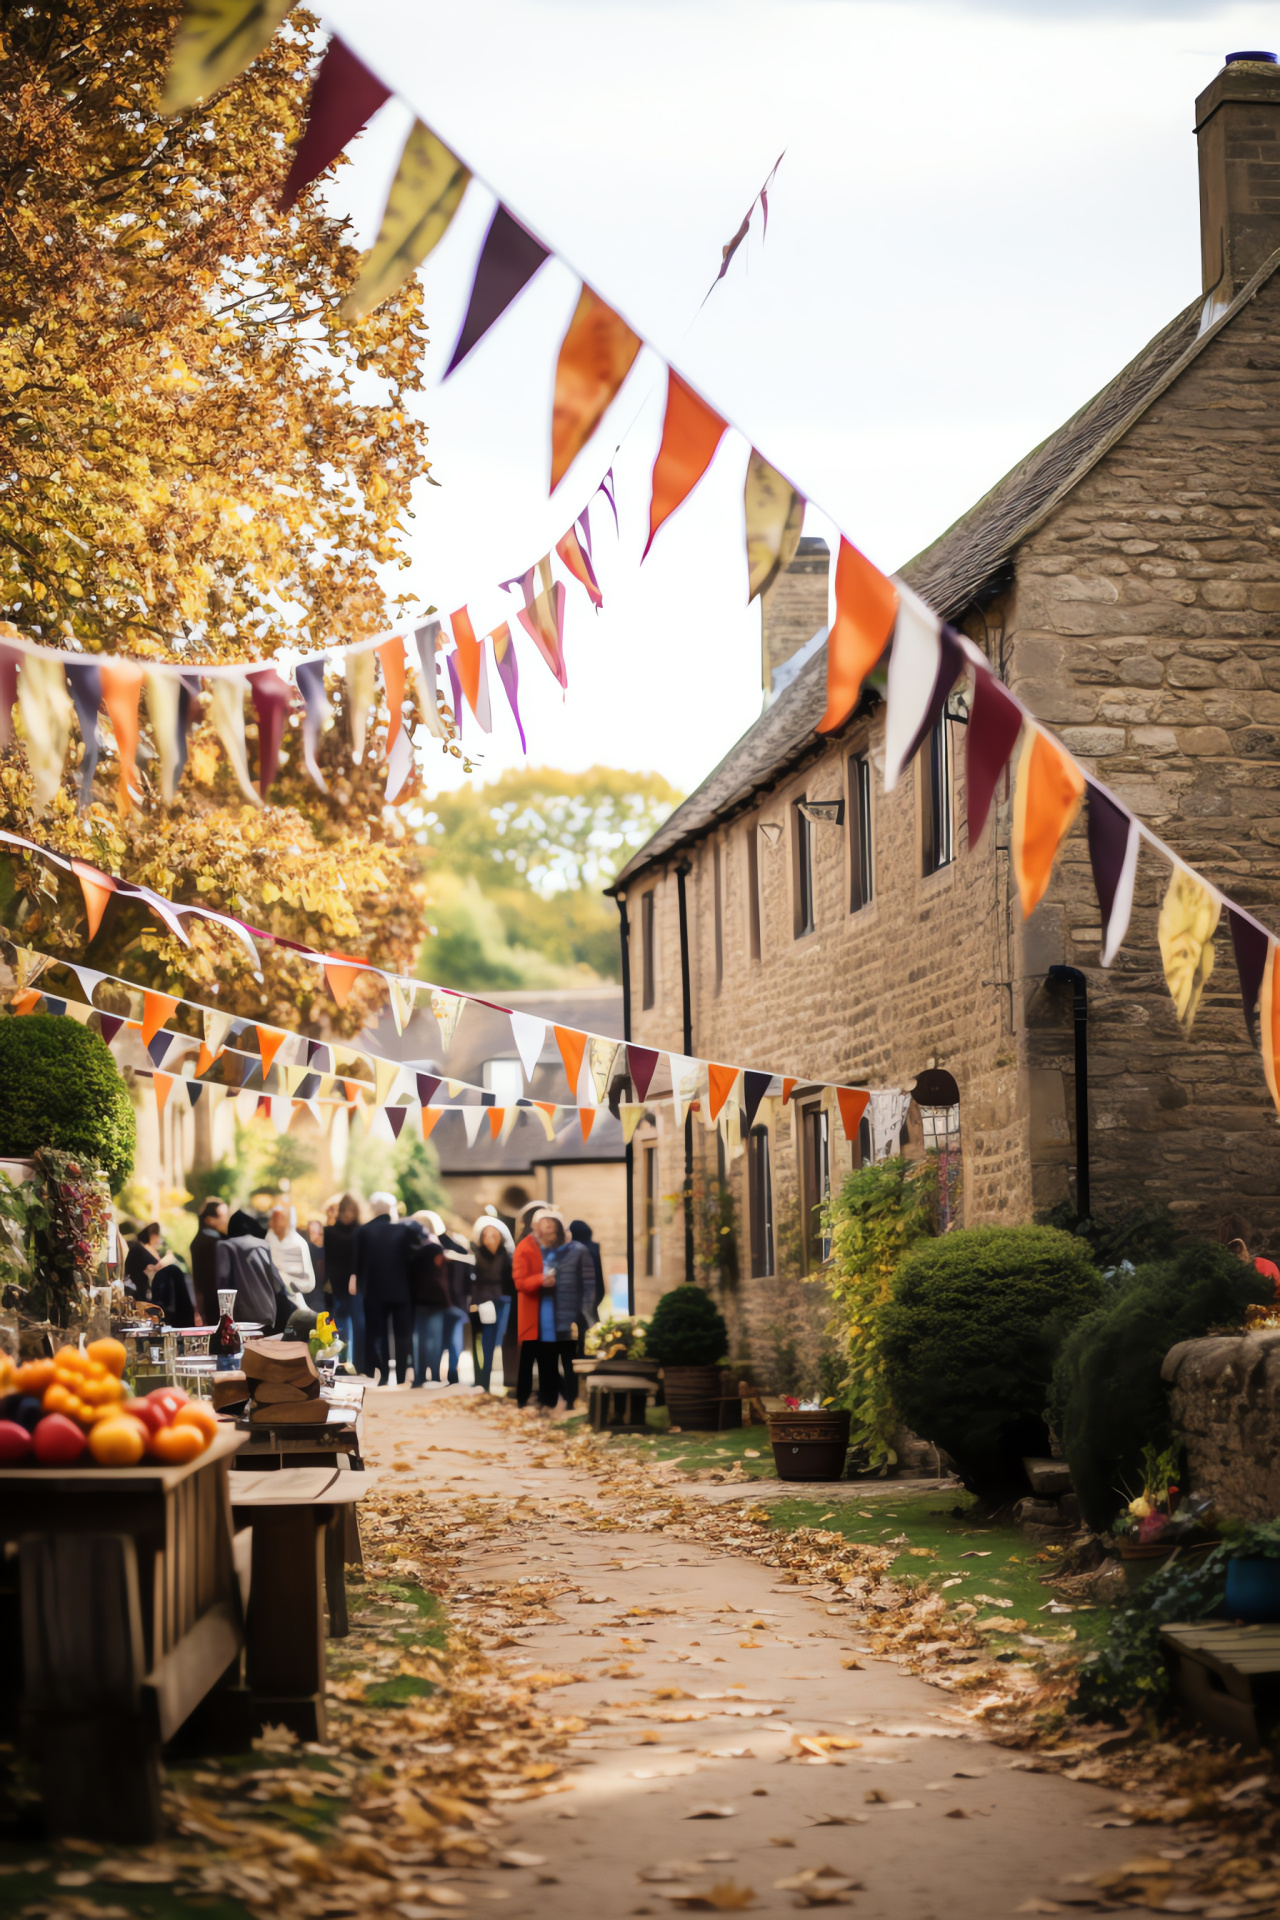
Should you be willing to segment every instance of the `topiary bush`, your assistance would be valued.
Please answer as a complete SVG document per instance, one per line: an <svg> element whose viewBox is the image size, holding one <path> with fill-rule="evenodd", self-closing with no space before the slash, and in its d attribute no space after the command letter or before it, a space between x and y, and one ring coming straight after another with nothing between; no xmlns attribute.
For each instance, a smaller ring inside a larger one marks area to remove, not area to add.
<svg viewBox="0 0 1280 1920"><path fill-rule="evenodd" d="M646 1357L664 1366L713 1366L727 1355L729 1341L726 1322L710 1297L697 1285L684 1283L661 1295L650 1321L646 1337Z"/></svg>
<svg viewBox="0 0 1280 1920"><path fill-rule="evenodd" d="M0 1158L30 1158L40 1147L51 1147L75 1155L106 1174L113 1192L119 1191L132 1170L136 1147L136 1123L130 1096L103 1039L69 1018L44 1015L0 1018Z"/></svg>
<svg viewBox="0 0 1280 1920"><path fill-rule="evenodd" d="M1177 1444L1161 1370L1165 1355L1177 1343L1202 1336L1215 1326L1241 1325L1248 1305L1273 1298L1274 1284L1215 1244L1193 1244L1172 1258L1143 1265L1121 1279L1114 1299L1079 1322L1066 1339L1056 1362L1049 1404L1053 1425L1060 1436L1085 1519L1097 1530L1110 1526L1127 1495L1141 1490L1141 1456L1146 1445L1161 1451Z"/></svg>
<svg viewBox="0 0 1280 1920"><path fill-rule="evenodd" d="M993 1509L1028 1491L1021 1457L1047 1451L1048 1437L1043 1414L1056 1353L1067 1328L1101 1303L1105 1286L1082 1240L1048 1227L962 1229L916 1245L897 1267L888 1304L880 1312L880 1338L889 1392L904 1420L914 1431L950 1454L966 1486Z"/></svg>

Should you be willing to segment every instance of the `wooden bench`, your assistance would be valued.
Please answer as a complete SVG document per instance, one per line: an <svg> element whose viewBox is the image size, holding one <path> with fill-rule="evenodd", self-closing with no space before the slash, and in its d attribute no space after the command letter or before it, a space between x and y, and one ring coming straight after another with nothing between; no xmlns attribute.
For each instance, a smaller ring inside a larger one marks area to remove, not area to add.
<svg viewBox="0 0 1280 1920"><path fill-rule="evenodd" d="M1280 1624L1247 1624L1208 1620L1189 1624L1173 1623L1160 1628L1163 1650L1171 1666L1176 1694L1189 1712L1208 1727L1229 1737L1247 1750L1258 1751L1263 1744L1264 1729L1257 1723L1260 1709L1265 1719L1280 1713Z"/></svg>
<svg viewBox="0 0 1280 1920"><path fill-rule="evenodd" d="M599 1373L586 1376L589 1424L594 1431L627 1432L647 1431L646 1414L650 1396L655 1390L656 1382L648 1378L616 1373Z"/></svg>

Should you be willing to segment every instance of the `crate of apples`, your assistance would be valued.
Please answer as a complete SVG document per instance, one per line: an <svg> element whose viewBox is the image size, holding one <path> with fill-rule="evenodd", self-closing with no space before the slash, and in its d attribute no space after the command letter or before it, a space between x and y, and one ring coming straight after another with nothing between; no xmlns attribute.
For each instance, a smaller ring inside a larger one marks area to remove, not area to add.
<svg viewBox="0 0 1280 1920"><path fill-rule="evenodd" d="M122 1377L127 1356L122 1342L101 1338L84 1347L64 1346L53 1358L15 1364L0 1356L0 1467L33 1463L57 1467L95 1463L110 1467L135 1466L146 1460L166 1465L187 1464L205 1450L217 1432L217 1418L208 1407L190 1401L180 1389L165 1386L140 1399L131 1399Z"/></svg>

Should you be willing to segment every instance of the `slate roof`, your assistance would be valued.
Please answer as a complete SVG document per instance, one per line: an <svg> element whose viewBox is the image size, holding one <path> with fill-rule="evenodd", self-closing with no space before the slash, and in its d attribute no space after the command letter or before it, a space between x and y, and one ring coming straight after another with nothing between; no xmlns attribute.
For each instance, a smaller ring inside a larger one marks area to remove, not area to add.
<svg viewBox="0 0 1280 1920"><path fill-rule="evenodd" d="M1204 295L1191 302L1105 387L1027 456L932 544L899 569L900 576L945 619L955 620L979 598L1026 538L1280 267L1279 250L1201 334ZM613 893L646 868L701 837L718 820L740 812L816 748L815 729L826 708L826 647L822 647L705 779L622 869L609 891Z"/></svg>

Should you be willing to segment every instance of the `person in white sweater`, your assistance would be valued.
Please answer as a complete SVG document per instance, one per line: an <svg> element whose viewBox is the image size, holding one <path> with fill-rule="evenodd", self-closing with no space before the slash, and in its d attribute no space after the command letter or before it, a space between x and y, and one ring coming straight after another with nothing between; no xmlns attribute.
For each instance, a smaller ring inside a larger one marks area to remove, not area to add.
<svg viewBox="0 0 1280 1920"><path fill-rule="evenodd" d="M307 1241L292 1224L289 1210L283 1206L275 1206L270 1213L266 1241L269 1252L294 1307L308 1307L316 1283L314 1270Z"/></svg>

